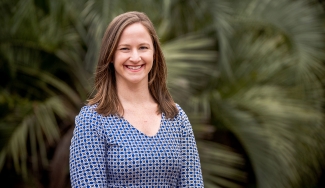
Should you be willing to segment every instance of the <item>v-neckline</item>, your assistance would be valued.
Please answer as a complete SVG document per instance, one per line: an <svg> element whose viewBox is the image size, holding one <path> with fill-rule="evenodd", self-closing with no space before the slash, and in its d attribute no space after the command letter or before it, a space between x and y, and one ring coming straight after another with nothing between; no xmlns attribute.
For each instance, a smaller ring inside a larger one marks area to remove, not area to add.
<svg viewBox="0 0 325 188"><path fill-rule="evenodd" d="M135 130L135 131L148 138L152 138L157 137L163 127L163 124L164 114L162 111L161 116L161 117L158 131L153 135L151 136L146 134L135 127L126 119L123 116L121 117L123 121L127 123L129 127L130 127Z"/></svg>

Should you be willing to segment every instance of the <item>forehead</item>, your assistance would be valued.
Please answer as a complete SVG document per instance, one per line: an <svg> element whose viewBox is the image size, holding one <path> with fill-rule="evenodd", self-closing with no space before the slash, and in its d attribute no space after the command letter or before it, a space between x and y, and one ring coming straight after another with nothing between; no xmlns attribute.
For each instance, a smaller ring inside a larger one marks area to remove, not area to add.
<svg viewBox="0 0 325 188"><path fill-rule="evenodd" d="M128 26L123 30L121 34L119 43L124 42L122 41L137 40L150 40L152 43L152 39L150 34L148 30L143 24L139 23L134 23Z"/></svg>

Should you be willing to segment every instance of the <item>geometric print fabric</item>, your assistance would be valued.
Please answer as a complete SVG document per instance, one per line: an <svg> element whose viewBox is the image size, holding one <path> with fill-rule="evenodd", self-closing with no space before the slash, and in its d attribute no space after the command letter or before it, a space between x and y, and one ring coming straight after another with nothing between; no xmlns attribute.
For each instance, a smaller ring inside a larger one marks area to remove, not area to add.
<svg viewBox="0 0 325 188"><path fill-rule="evenodd" d="M72 187L80 188L87 187L203 187L203 182L198 152L191 125L184 111L177 105L179 112L177 116L168 120L162 112L160 128L155 136L147 136L134 127L125 119L116 115L102 116L95 111L96 105L91 106L84 106L76 118L76 124L71 142L70 151L70 177Z"/></svg>

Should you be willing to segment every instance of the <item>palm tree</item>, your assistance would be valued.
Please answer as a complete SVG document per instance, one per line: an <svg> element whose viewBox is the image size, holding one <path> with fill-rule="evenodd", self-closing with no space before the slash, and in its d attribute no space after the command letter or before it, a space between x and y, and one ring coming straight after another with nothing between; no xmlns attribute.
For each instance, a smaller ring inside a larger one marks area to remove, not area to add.
<svg viewBox="0 0 325 188"><path fill-rule="evenodd" d="M218 61L221 76L215 80L218 84L208 92L212 121L217 122L217 126L224 127L236 135L245 150L252 164L258 187L312 187L317 179L324 160L324 129L322 105L323 95L322 79L324 78L323 51L323 27L320 13L316 7L302 1L293 2L289 1L230 1L216 3L214 8L228 7L228 9L219 9L219 16L215 16L215 24L219 41L220 57Z"/></svg>
<svg viewBox="0 0 325 188"><path fill-rule="evenodd" d="M78 25L78 21L73 21L65 18L71 18L68 5L62 1L52 2L48 1L44 4L31 1L20 1L3 1L0 6L3 11L0 45L1 51L1 73L7 81L1 83L1 105L4 107L1 114L1 123L2 145L0 155L0 169L4 169L2 175L6 175L6 170L10 170L12 165L17 173L21 174L24 179L35 183L37 178L41 178L41 170L46 169L51 165L47 151L56 145L64 134L73 124L73 119L88 91L87 78L88 72L83 69L81 62L84 55L83 44L76 28L72 23Z"/></svg>

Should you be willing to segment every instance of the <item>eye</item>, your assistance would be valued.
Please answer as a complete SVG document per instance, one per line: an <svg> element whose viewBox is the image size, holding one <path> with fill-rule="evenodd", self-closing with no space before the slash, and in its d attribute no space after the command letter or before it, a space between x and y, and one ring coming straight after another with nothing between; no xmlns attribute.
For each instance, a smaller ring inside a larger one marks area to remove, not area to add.
<svg viewBox="0 0 325 188"><path fill-rule="evenodd" d="M142 46L141 45L140 50L144 50L149 48L146 46Z"/></svg>
<svg viewBox="0 0 325 188"><path fill-rule="evenodd" d="M128 48L124 47L122 48L121 48L118 50L125 51L130 50Z"/></svg>

